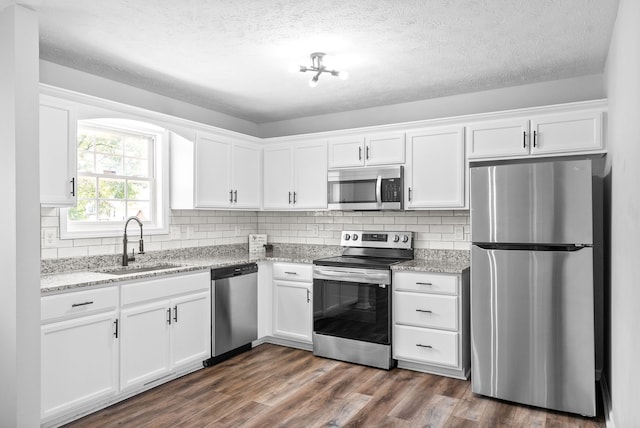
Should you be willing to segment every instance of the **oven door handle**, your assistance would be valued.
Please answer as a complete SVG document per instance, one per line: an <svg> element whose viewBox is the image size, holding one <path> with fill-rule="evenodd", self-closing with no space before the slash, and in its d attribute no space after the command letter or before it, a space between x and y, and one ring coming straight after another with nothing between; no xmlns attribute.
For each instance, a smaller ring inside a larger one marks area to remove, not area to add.
<svg viewBox="0 0 640 428"><path fill-rule="evenodd" d="M390 282L390 274L387 270L379 273L371 273L349 272L336 271L316 268L313 273L313 279L323 279L340 281L345 282L354 282L367 284L384 285L388 285Z"/></svg>
<svg viewBox="0 0 640 428"><path fill-rule="evenodd" d="M382 176L378 175L376 182L376 201L378 205L382 205L382 194L381 196L382 188Z"/></svg>

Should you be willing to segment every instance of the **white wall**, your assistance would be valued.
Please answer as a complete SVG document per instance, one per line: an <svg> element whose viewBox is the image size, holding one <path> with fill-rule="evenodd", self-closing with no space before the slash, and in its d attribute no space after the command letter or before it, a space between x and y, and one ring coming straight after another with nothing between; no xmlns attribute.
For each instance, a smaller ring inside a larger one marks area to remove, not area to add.
<svg viewBox="0 0 640 428"><path fill-rule="evenodd" d="M0 250L0 300L2 307L0 314L0 427L39 427L40 411L40 289L38 247L39 199L38 150L38 20L35 12L24 6L0 4L0 118L0 198L4 205L0 213L0 235L2 239Z"/></svg>
<svg viewBox="0 0 640 428"><path fill-rule="evenodd" d="M618 12L605 71L605 83L609 104L609 131L608 140L610 149L608 159L610 171L609 187L610 269L610 356L608 378L615 426L619 428L640 426L639 394L640 372L636 366L640 353L640 283L636 270L640 255L640 135L638 128L640 113L640 15L640 2L636 0L620 0Z"/></svg>
<svg viewBox="0 0 640 428"><path fill-rule="evenodd" d="M351 111L344 113L329 114L262 124L258 125L260 137L271 137L388 124L498 111L590 100L605 98L601 74L578 77L458 95Z"/></svg>
<svg viewBox="0 0 640 428"><path fill-rule="evenodd" d="M210 110L117 82L84 72L46 61L40 59L40 82L53 86L146 109L205 124L250 135L257 136L258 129L254 123Z"/></svg>

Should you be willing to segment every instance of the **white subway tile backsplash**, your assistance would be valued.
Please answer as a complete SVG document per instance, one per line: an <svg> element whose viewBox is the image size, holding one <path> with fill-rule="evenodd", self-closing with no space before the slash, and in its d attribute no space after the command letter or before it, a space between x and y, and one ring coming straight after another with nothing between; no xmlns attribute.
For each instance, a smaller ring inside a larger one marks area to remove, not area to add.
<svg viewBox="0 0 640 428"><path fill-rule="evenodd" d="M267 233L269 242L285 244L339 245L341 230L379 231L413 231L415 248L470 250L469 211L408 211L404 212L386 211L363 212L359 211L268 211L260 212L200 210L173 210L170 214L170 232L165 235L145 236L145 251L247 243L247 236L252 233ZM44 259L104 254L116 254L122 251L121 237L55 240L52 248L42 248L40 257ZM41 230L43 235L45 229L59 236L58 209L41 208Z"/></svg>

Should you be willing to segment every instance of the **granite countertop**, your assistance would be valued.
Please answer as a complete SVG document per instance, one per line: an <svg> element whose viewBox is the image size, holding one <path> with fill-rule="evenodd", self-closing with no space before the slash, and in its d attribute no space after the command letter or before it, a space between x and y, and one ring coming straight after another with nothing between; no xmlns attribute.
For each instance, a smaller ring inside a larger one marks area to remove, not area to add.
<svg viewBox="0 0 640 428"><path fill-rule="evenodd" d="M264 255L251 256L246 252L238 254L208 255L200 255L196 254L178 259L173 258L155 259L155 262L146 261L141 263L133 262L127 267L122 267L114 264L83 269L72 269L41 274L41 295L54 294L67 291L91 287L99 287L113 285L123 281L152 278L174 274L209 270L209 269L242 264L246 263L267 261L272 262L311 263L314 259L325 255L307 251L285 250L283 251L274 251L273 255L268 256ZM144 272L137 271L135 269L166 264L166 268ZM132 270L130 274L121 274L122 270ZM115 270L117 274L111 272Z"/></svg>
<svg viewBox="0 0 640 428"><path fill-rule="evenodd" d="M394 271L419 271L435 273L460 274L469 269L469 262L462 260L442 260L420 259L416 259L395 265L390 268Z"/></svg>
<svg viewBox="0 0 640 428"><path fill-rule="evenodd" d="M340 247L308 246L291 246L275 249L271 255L250 256L245 247L237 251L199 250L187 250L179 252L164 252L142 257L139 261L133 262L126 268L118 265L119 256L106 256L102 258L74 259L47 262L41 277L41 296L92 287L101 287L113 285L125 281L158 277L181 273L204 271L215 268L254 262L269 262L312 263L314 259L338 255L342 252ZM453 251L427 250L427 253L416 251L416 259L391 266L394 271L421 271L438 273L459 274L469 268L468 251ZM143 272L137 271L137 268L162 265L162 269ZM127 274L122 274L122 270L132 270ZM118 274L114 274L115 269Z"/></svg>

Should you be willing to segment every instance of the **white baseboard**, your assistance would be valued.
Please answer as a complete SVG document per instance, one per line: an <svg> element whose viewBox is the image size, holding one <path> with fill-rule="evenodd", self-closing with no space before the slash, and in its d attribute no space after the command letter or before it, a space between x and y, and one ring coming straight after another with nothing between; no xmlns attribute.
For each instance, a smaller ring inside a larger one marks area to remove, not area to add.
<svg viewBox="0 0 640 428"><path fill-rule="evenodd" d="M605 376L603 372L600 378L601 393L602 391L603 407L606 425L607 428L615 428L615 425L612 411L611 398L607 381Z"/></svg>

